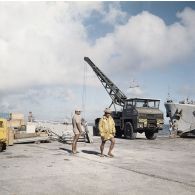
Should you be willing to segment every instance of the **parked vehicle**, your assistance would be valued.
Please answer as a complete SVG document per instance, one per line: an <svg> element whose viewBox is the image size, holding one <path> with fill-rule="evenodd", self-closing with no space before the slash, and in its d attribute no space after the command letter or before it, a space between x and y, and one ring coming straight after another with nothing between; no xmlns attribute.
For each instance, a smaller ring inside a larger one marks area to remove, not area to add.
<svg viewBox="0 0 195 195"><path fill-rule="evenodd" d="M6 150L7 143L8 139L8 133L7 120L2 118L0 118L0 152L3 152L1 151Z"/></svg>
<svg viewBox="0 0 195 195"><path fill-rule="evenodd" d="M91 67L104 87L111 98L112 102L109 107L117 105L120 106L122 111L116 111L116 108L112 113L113 119L115 120L116 132L116 136L119 137L123 136L128 139L136 139L137 132L142 133L144 132L147 139L156 139L158 131L163 129L164 119L163 112L159 110L160 101L159 99L137 98L130 98L128 99L124 93L101 71L88 57L83 58ZM95 127L97 130L98 122L98 117L95 121Z"/></svg>

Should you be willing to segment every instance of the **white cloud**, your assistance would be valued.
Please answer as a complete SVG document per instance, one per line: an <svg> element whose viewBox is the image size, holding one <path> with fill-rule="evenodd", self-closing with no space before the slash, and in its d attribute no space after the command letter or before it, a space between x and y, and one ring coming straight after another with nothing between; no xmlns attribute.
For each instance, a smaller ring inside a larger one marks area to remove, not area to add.
<svg viewBox="0 0 195 195"><path fill-rule="evenodd" d="M131 88L127 89L126 93L128 97L132 98L139 97L143 97L144 96L144 92L143 89L142 89L138 87L134 87L136 88Z"/></svg>
<svg viewBox="0 0 195 195"><path fill-rule="evenodd" d="M176 14L179 19L181 19L181 22L186 26L188 26L192 28L189 30L195 30L194 28L195 22L193 19L195 16L195 11L192 9L188 7L187 7L182 11L176 13L178 14Z"/></svg>
<svg viewBox="0 0 195 195"><path fill-rule="evenodd" d="M78 2L80 1L76 1L74 2L70 2L69 5L69 9L71 14L69 15L73 16L74 19L78 20L82 20L86 18L90 17L91 13L94 11L98 12L102 14L103 14L103 11L104 7L103 2L97 1L96 2L84 1Z"/></svg>
<svg viewBox="0 0 195 195"><path fill-rule="evenodd" d="M54 84L77 83L81 83L83 68L83 57L89 54L101 68L103 65L115 67L116 71L120 70L145 68L158 67L164 66L173 62L187 57L194 52L194 36L189 36L189 32L194 32L193 22L195 18L194 10L186 9L178 15L182 22L167 26L162 19L147 12L143 12L136 16L130 17L128 22L124 25L115 24L115 31L108 34L104 37L97 39L95 46L90 46L87 37L87 32L80 19L90 17L90 13L95 10L101 13L104 11L102 3L86 2L75 2L67 3L63 2L51 3L38 2L30 3L1 3L0 10L1 17L0 24L3 28L0 31L0 65L1 72L4 72L4 77L0 78L1 85L0 89L5 90L16 87L24 87ZM110 5L110 10L105 17L114 19L119 16L123 17L124 13L120 9L117 3ZM116 17L111 17L114 12ZM33 13L36 9L36 14Z"/></svg>
<svg viewBox="0 0 195 195"><path fill-rule="evenodd" d="M83 82L83 68L85 63L83 59L84 56L89 56L99 68L111 75L114 71L121 74L123 79L127 76L130 71L158 68L172 64L193 56L195 51L195 29L194 25L195 17L195 11L189 8L177 14L180 21L171 25L166 25L162 19L148 12L144 12L132 17L124 24L119 24L126 18L126 14L121 9L119 3L109 4L109 12L105 12L104 2L7 2L0 2L0 69L1 73L0 82L0 93L9 94L6 99L1 95L2 102L1 106L8 109L13 108L20 108L21 102L26 97L38 97L33 99L29 98L30 102L36 102L43 98L57 86L65 86L64 92L60 89L55 91L61 97L65 97L65 101L78 101L77 91L72 90L71 86L79 86L81 89ZM90 45L87 29L84 24L85 19L89 19L94 10L104 17L104 22L114 25L114 31L96 40L94 45ZM93 72L89 71L87 84L93 85L97 85L97 79ZM42 93L40 91L49 86L52 87ZM136 94L143 93L137 89ZM25 105L26 107L30 104L27 100ZM57 99L56 95L50 95L55 99ZM37 88L34 92L29 90Z"/></svg>
<svg viewBox="0 0 195 195"><path fill-rule="evenodd" d="M128 70L135 69L133 70L140 69L156 68L166 66L180 61L190 57L194 54L195 50L194 46L195 36L189 36L191 31L192 32L195 30L193 25L183 25L183 22L179 23L175 23L171 25L167 26L162 19L157 16L153 15L148 12L144 11L138 15L131 17L128 22L124 25L117 25L114 32L109 34L106 36L97 40L94 49L97 56L105 61L109 61L114 67L118 72L119 69L118 64L120 64L120 69ZM183 21L185 18L185 24L190 24L195 20L195 16L191 13L195 13L195 11L190 9L190 17L186 17L181 14L179 15ZM188 13L188 10L183 11Z"/></svg>
<svg viewBox="0 0 195 195"><path fill-rule="evenodd" d="M0 102L0 106L1 112L19 112L24 113L26 117L27 116L29 111L32 111L36 118L37 119L52 119L52 117L58 118L63 117L67 114L71 112L74 107L75 103L78 102L77 98L75 94L76 92L75 90L70 88L66 88L63 86L43 86L45 87L33 88L27 90L23 93L19 92L14 93L6 94L0 97L1 101Z"/></svg>
<svg viewBox="0 0 195 195"><path fill-rule="evenodd" d="M23 87L27 87L37 85L44 85L59 83L78 83L80 73L82 70L82 62L85 51L88 50L88 44L86 40L87 34L86 30L80 21L81 16L86 17L86 11L88 14L92 10L99 9L99 3L81 3L86 5L84 6L79 6L79 3L63 3L65 2L51 3L38 2L30 3L1 3L0 10L0 24L2 27L0 31L0 68L1 72L4 72L4 76L0 78L1 85L0 90L7 90L8 88ZM79 14L80 17L77 21L77 16Z"/></svg>
<svg viewBox="0 0 195 195"><path fill-rule="evenodd" d="M112 25L115 25L119 23L124 23L127 17L127 13L122 11L120 5L120 3L119 2L115 2L113 3L108 5L108 11L104 11L104 17L102 21L103 22L108 23Z"/></svg>

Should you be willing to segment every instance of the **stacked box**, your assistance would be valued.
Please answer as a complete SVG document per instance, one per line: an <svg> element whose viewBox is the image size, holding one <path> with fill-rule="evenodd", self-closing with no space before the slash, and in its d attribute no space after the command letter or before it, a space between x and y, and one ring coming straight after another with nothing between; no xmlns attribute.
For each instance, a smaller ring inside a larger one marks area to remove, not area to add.
<svg viewBox="0 0 195 195"><path fill-rule="evenodd" d="M23 124L24 126L24 120L10 120L10 126L14 128L18 128L22 126Z"/></svg>
<svg viewBox="0 0 195 195"><path fill-rule="evenodd" d="M14 128L18 128L22 126L23 124L24 126L24 114L20 113L11 113L11 115L10 126Z"/></svg>
<svg viewBox="0 0 195 195"><path fill-rule="evenodd" d="M24 114L20 113L11 113L11 119L14 120L24 120Z"/></svg>
<svg viewBox="0 0 195 195"><path fill-rule="evenodd" d="M26 131L28 133L35 133L36 125L35 124L31 122L27 122Z"/></svg>
<svg viewBox="0 0 195 195"><path fill-rule="evenodd" d="M9 127L8 136L8 145L11 146L14 144L14 131L10 128Z"/></svg>
<svg viewBox="0 0 195 195"><path fill-rule="evenodd" d="M23 133L19 132L16 132L14 135L14 139L18 139L27 138L37 137L39 136L35 133L31 133L21 132Z"/></svg>

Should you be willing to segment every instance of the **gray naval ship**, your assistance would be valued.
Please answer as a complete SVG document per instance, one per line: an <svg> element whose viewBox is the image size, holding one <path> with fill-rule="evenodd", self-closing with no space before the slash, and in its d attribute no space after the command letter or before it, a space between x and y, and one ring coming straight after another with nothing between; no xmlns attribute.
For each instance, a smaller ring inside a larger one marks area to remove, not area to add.
<svg viewBox="0 0 195 195"><path fill-rule="evenodd" d="M177 131L177 134L181 137L195 137L195 101L189 101L188 99L184 101L181 101L177 103L169 99L168 101L164 103L166 110L166 116L169 117L170 121L169 119L170 124L174 124Z"/></svg>

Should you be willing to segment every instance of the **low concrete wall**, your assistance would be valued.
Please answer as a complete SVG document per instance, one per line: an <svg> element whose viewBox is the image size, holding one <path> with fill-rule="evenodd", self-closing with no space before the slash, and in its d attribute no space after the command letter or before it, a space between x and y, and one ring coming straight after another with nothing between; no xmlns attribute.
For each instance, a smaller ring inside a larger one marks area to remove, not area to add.
<svg viewBox="0 0 195 195"><path fill-rule="evenodd" d="M47 123L40 122L38 123L32 123L37 127L42 127L46 129L48 128L49 129L55 133L61 136L62 135L65 133L68 133L73 134L73 129L72 124L63 124ZM88 130L91 135L93 135L93 126L88 126Z"/></svg>

